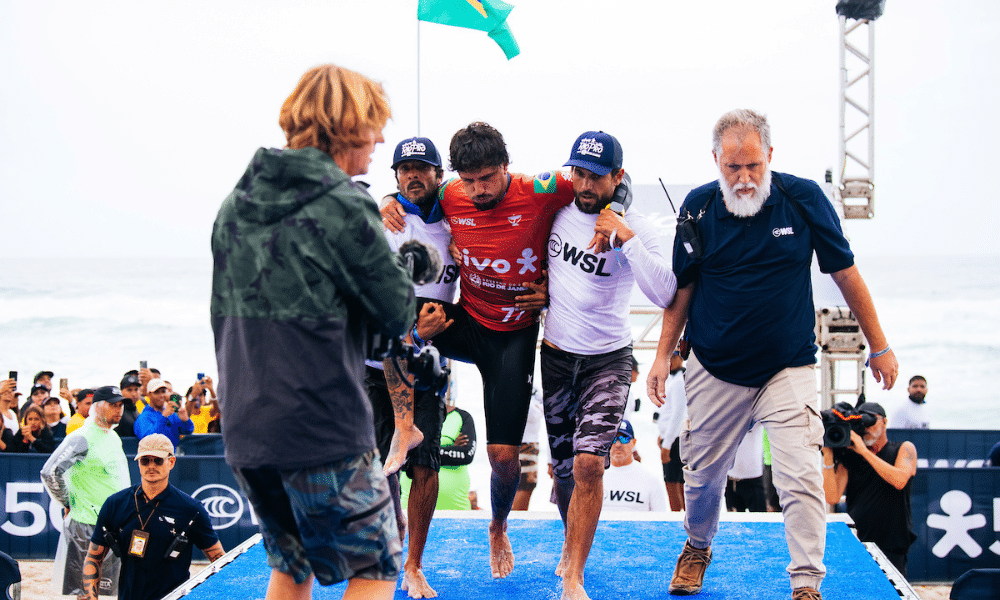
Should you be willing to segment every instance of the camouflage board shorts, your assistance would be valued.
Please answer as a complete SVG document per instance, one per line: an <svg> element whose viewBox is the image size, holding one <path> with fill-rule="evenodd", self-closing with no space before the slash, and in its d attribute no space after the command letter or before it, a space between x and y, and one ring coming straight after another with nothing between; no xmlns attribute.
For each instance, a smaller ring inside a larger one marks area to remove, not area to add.
<svg viewBox="0 0 1000 600"><path fill-rule="evenodd" d="M354 577L377 580L396 580L400 572L402 548L388 486L375 450L319 466L290 470L267 468L233 468L234 475L256 512L268 557L268 566L293 577L296 583L303 583L313 572L321 585L331 585Z"/></svg>
<svg viewBox="0 0 1000 600"><path fill-rule="evenodd" d="M576 453L584 452L601 456L607 456L623 417L630 386L632 367L632 345L608 353L596 355L582 355L565 352L543 343L541 347L541 370L544 412L554 472L557 478L571 478L573 473L573 459Z"/></svg>

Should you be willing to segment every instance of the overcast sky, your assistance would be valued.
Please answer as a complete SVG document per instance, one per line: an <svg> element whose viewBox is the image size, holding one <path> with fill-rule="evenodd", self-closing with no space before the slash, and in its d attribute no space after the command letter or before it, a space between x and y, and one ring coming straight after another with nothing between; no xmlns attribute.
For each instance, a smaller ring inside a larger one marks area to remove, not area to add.
<svg viewBox="0 0 1000 600"><path fill-rule="evenodd" d="M280 106L305 69L333 61L384 83L394 112L367 177L376 196L392 190L391 155L395 141L417 133L417 0L315 1L72 2L0 0L0 194L4 223L0 256L208 256L210 229L220 203L232 188L257 147L285 145L277 120ZM772 168L819 180L838 163L838 25L834 0L712 1L593 1L519 0L508 22L522 50L511 62L484 33L425 23L420 25L420 131L445 151L453 131L475 120L489 121L506 136L514 171L534 173L562 165L577 134L596 128L615 134L624 146L626 168L637 183L702 183L718 176L710 154L710 131L717 117L733 107L751 107L770 115L774 149ZM999 253L1000 210L987 182L1000 160L1000 121L994 116L1000 92L1000 1L974 0L952 3L892 0L876 24L876 219L847 225L858 254Z"/></svg>

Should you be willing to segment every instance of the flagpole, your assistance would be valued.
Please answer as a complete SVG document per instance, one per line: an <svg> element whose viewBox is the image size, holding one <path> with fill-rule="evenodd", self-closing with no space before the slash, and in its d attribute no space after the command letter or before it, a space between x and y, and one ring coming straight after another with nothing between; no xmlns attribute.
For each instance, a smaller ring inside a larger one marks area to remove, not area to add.
<svg viewBox="0 0 1000 600"><path fill-rule="evenodd" d="M416 56L417 60L417 78L416 95L417 117L417 136L420 136L420 22L418 18L417 23Z"/></svg>

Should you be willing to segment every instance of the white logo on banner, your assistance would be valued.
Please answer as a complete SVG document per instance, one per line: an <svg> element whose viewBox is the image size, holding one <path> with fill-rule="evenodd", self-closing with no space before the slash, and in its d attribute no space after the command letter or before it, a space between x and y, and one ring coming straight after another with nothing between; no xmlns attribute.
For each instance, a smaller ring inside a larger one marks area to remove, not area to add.
<svg viewBox="0 0 1000 600"><path fill-rule="evenodd" d="M219 484L208 484L199 488L192 494L192 498L201 502L212 520L213 527L217 530L228 528L237 523L242 516L244 509L242 497L230 487Z"/></svg>
<svg viewBox="0 0 1000 600"><path fill-rule="evenodd" d="M982 552L982 548L969 534L970 530L986 526L986 517L981 514L967 514L972 507L972 500L966 492L959 490L951 490L943 495L940 500L940 506L945 515L933 514L928 515L927 522L928 527L945 530L944 536L930 549L934 555L940 558L945 557L956 546L960 548L971 558L978 557Z"/></svg>

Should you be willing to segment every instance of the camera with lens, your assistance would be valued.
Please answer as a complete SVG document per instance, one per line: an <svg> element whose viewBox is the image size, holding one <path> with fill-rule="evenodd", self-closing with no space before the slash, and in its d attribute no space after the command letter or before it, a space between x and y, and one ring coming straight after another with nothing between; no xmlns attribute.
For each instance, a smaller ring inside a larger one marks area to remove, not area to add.
<svg viewBox="0 0 1000 600"><path fill-rule="evenodd" d="M822 421L824 426L824 434L823 443L825 447L836 449L850 447L852 443L850 434L852 430L863 436L867 428L877 423L877 416L869 412L861 412L847 402L836 403L832 408L821 412Z"/></svg>
<svg viewBox="0 0 1000 600"><path fill-rule="evenodd" d="M439 352L433 346L427 345L420 349L406 343L402 337L388 336L381 332L378 327L369 324L368 352L367 357L372 360L381 361L387 358L393 358L393 365L399 373L404 382L408 380L400 370L398 359L406 359L408 372L414 376L413 387L419 390L433 390L444 389L447 385L450 369L442 364ZM443 263L437 250L417 240L410 240L401 245L396 257L398 264L406 270L415 284L420 285L436 280L440 275Z"/></svg>

